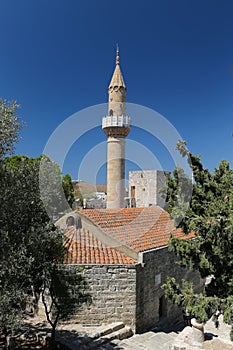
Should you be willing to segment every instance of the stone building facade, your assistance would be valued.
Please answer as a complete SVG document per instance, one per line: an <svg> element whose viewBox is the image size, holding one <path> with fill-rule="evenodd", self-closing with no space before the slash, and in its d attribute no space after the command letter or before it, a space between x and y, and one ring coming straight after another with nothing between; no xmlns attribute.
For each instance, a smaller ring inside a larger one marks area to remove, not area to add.
<svg viewBox="0 0 233 350"><path fill-rule="evenodd" d="M163 208L165 204L165 200L162 195L161 190L166 187L166 177L164 172L159 170L145 170L141 171L129 171L129 191L130 207L144 207L155 206L157 205Z"/></svg>
<svg viewBox="0 0 233 350"><path fill-rule="evenodd" d="M92 304L88 306L83 306L75 318L79 323L86 324L106 324L118 321L122 321L127 325L131 326L134 330L135 326L136 304L136 281L137 269L135 265L119 265L115 264L107 265L84 265L83 275L88 283L92 300Z"/></svg>
<svg viewBox="0 0 233 350"><path fill-rule="evenodd" d="M66 263L67 267L72 268L78 265L83 267L82 273L87 280L92 298L92 304L83 306L75 317L75 321L84 324L105 324L117 321L121 321L130 326L137 334L145 330L165 324L169 324L182 319L181 310L169 302L164 298L164 293L161 287L168 277L174 277L179 281L184 278L193 282L198 290L202 287L202 281L199 275L182 268L175 264L176 257L168 251L167 243L171 233L181 239L193 238L182 235L182 231L174 228L173 223L166 212L158 207L149 207L147 208L135 208L95 210L84 210L80 212L74 212L59 220L58 224L64 228L69 215L73 217L73 224L68 227L66 234L69 239L69 252Z"/></svg>
<svg viewBox="0 0 233 350"><path fill-rule="evenodd" d="M143 253L143 259L144 263L140 264L122 265L81 265L84 267L83 274L88 283L90 292L92 297L92 304L83 307L75 317L75 321L84 324L104 324L121 321L132 328L134 332L139 333L157 326L162 326L172 324L178 321L182 320L182 313L180 308L165 299L161 286L166 280L167 276L173 276L180 282L182 278L194 281L196 286L202 286L199 276L192 273L188 270L180 268L174 264L174 256L168 252L166 248Z"/></svg>

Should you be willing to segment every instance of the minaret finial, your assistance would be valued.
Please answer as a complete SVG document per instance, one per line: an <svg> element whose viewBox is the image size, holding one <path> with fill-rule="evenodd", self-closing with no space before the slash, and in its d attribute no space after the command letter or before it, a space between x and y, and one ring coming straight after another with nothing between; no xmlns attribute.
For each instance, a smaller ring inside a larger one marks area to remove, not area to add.
<svg viewBox="0 0 233 350"><path fill-rule="evenodd" d="M117 42L116 47L116 63L118 66L120 62L119 51L119 46Z"/></svg>

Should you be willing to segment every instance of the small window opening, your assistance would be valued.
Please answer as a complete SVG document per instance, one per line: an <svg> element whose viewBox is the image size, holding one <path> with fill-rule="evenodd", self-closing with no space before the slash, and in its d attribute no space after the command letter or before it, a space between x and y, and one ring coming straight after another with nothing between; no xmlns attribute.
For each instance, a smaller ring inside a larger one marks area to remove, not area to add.
<svg viewBox="0 0 233 350"><path fill-rule="evenodd" d="M159 303L159 318L166 317L167 315L167 302L164 294L161 298L160 296Z"/></svg>
<svg viewBox="0 0 233 350"><path fill-rule="evenodd" d="M67 227L72 226L76 225L75 224L75 221L73 216L69 216L66 221L66 223Z"/></svg>

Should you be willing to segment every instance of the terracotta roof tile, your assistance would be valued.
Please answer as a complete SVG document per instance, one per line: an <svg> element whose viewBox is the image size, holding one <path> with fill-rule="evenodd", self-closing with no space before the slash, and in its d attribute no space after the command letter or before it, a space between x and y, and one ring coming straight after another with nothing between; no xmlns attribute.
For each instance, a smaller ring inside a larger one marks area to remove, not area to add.
<svg viewBox="0 0 233 350"><path fill-rule="evenodd" d="M68 247L68 251L67 258L65 262L67 264L134 264L135 260L132 259L121 253L115 249L107 246L99 240L91 233L82 228L83 229L77 229L72 226L66 231L66 246Z"/></svg>
<svg viewBox="0 0 233 350"><path fill-rule="evenodd" d="M174 224L168 213L159 207L149 207L145 208L135 208L113 209L96 209L82 210L82 214L89 218L94 223L98 226L107 234L123 244L131 248L137 252L140 252L161 247L166 246L170 237L171 233L176 237L183 239L191 238L195 235L184 235L181 229L174 228Z"/></svg>

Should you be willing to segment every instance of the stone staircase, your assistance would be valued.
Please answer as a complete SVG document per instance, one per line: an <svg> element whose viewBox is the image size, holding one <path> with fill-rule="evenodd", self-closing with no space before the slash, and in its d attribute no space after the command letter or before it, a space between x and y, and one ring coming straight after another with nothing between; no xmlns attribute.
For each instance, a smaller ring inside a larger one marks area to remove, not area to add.
<svg viewBox="0 0 233 350"><path fill-rule="evenodd" d="M118 347L118 344L123 340L132 336L133 332L131 328L125 325L121 322L117 322L108 325L98 330L98 332L91 333L80 335L75 335L75 334L65 337L62 335L57 337L57 342L67 348L67 350L93 350L95 349L102 350L104 349L109 350L114 349L112 350L122 349L122 347Z"/></svg>
<svg viewBox="0 0 233 350"><path fill-rule="evenodd" d="M157 328L142 334L135 334L134 336L132 329L121 322L117 322L105 326L95 327L92 330L88 329L85 331L77 328L77 332L69 330L67 338L64 333L61 333L60 337L56 340L68 350L124 350L171 350L171 345L177 337L180 325L177 325L177 329L173 325L172 329L161 329Z"/></svg>
<svg viewBox="0 0 233 350"><path fill-rule="evenodd" d="M163 332L154 332L150 331L143 334L137 334L132 337L121 342L120 343L120 348L118 349L125 350L169 350L171 349L171 345L174 341L177 336L177 332L171 332L167 333Z"/></svg>

